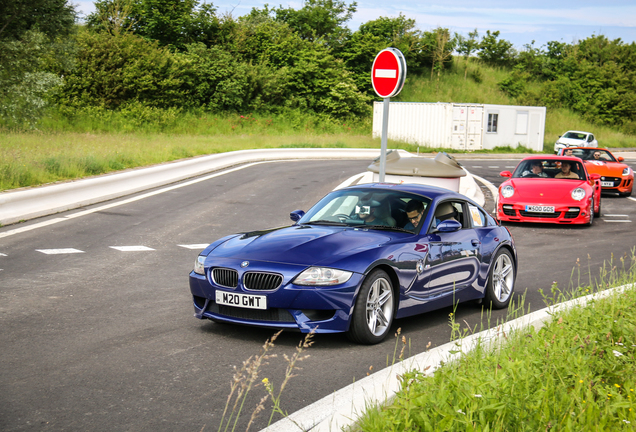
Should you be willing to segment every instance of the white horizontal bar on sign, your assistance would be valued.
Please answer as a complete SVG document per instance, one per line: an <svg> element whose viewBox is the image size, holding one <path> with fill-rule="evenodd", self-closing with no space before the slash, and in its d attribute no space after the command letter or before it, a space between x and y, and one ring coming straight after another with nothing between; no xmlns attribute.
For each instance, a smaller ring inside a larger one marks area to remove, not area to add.
<svg viewBox="0 0 636 432"><path fill-rule="evenodd" d="M375 77L378 78L396 78L397 76L397 70L393 69L376 69L375 72Z"/></svg>

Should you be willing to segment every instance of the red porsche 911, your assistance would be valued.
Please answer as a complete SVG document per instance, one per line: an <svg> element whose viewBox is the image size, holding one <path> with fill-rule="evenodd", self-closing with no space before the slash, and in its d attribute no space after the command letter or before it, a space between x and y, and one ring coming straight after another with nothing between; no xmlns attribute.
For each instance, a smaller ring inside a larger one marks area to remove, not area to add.
<svg viewBox="0 0 636 432"><path fill-rule="evenodd" d="M601 189L600 174L588 173L582 160L574 157L556 156L532 156L524 159L518 164L513 173L504 170L500 175L509 178L500 185L497 206L497 217L498 221L569 224L585 224L592 225L595 216L601 215Z"/></svg>

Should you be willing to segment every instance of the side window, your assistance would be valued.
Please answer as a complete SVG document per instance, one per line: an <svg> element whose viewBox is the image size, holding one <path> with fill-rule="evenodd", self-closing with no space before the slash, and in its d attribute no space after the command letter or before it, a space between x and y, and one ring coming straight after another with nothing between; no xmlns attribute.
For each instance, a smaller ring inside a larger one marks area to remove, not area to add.
<svg viewBox="0 0 636 432"><path fill-rule="evenodd" d="M482 227L486 226L487 222L486 216L476 207L472 205L468 205L470 216L471 216L472 226L475 227Z"/></svg>
<svg viewBox="0 0 636 432"><path fill-rule="evenodd" d="M435 213L430 227L431 231L434 231L439 223L446 220L457 220L462 226L462 228L466 228L470 226L464 210L463 202L459 201L445 201L440 203L439 203L435 209Z"/></svg>
<svg viewBox="0 0 636 432"><path fill-rule="evenodd" d="M487 127L487 132L490 133L497 133L498 117L498 113L490 113L488 114Z"/></svg>
<svg viewBox="0 0 636 432"><path fill-rule="evenodd" d="M587 141L590 142L592 142L594 140L594 136L590 134Z"/></svg>

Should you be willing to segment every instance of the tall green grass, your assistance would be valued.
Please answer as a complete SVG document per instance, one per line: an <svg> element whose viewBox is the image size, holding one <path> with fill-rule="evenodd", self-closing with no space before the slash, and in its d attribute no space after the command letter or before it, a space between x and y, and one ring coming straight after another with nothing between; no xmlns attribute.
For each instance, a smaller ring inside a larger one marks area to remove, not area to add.
<svg viewBox="0 0 636 432"><path fill-rule="evenodd" d="M537 431L541 430L584 431L634 430L636 423L636 271L636 259L632 251L632 259L621 258L621 264L610 263L601 270L601 276L594 286L580 288L573 294L565 294L554 284L551 295L544 295L546 303L550 304L612 286L625 284L631 287L606 297L593 300L585 307L577 307L555 313L552 320L538 331L531 327L519 329L503 335L502 345L495 347L479 344L476 349L439 368L431 376L415 370L402 377L402 389L388 405L370 409L351 430L368 432L393 431ZM459 327L451 313L450 324L457 335Z"/></svg>

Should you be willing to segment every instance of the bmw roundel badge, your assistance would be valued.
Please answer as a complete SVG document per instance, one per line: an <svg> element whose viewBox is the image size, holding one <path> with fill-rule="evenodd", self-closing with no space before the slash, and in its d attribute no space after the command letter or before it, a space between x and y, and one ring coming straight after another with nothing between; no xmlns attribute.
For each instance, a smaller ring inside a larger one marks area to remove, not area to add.
<svg viewBox="0 0 636 432"><path fill-rule="evenodd" d="M241 263L241 267L244 268L248 266L249 265L249 261L244 261Z"/></svg>

